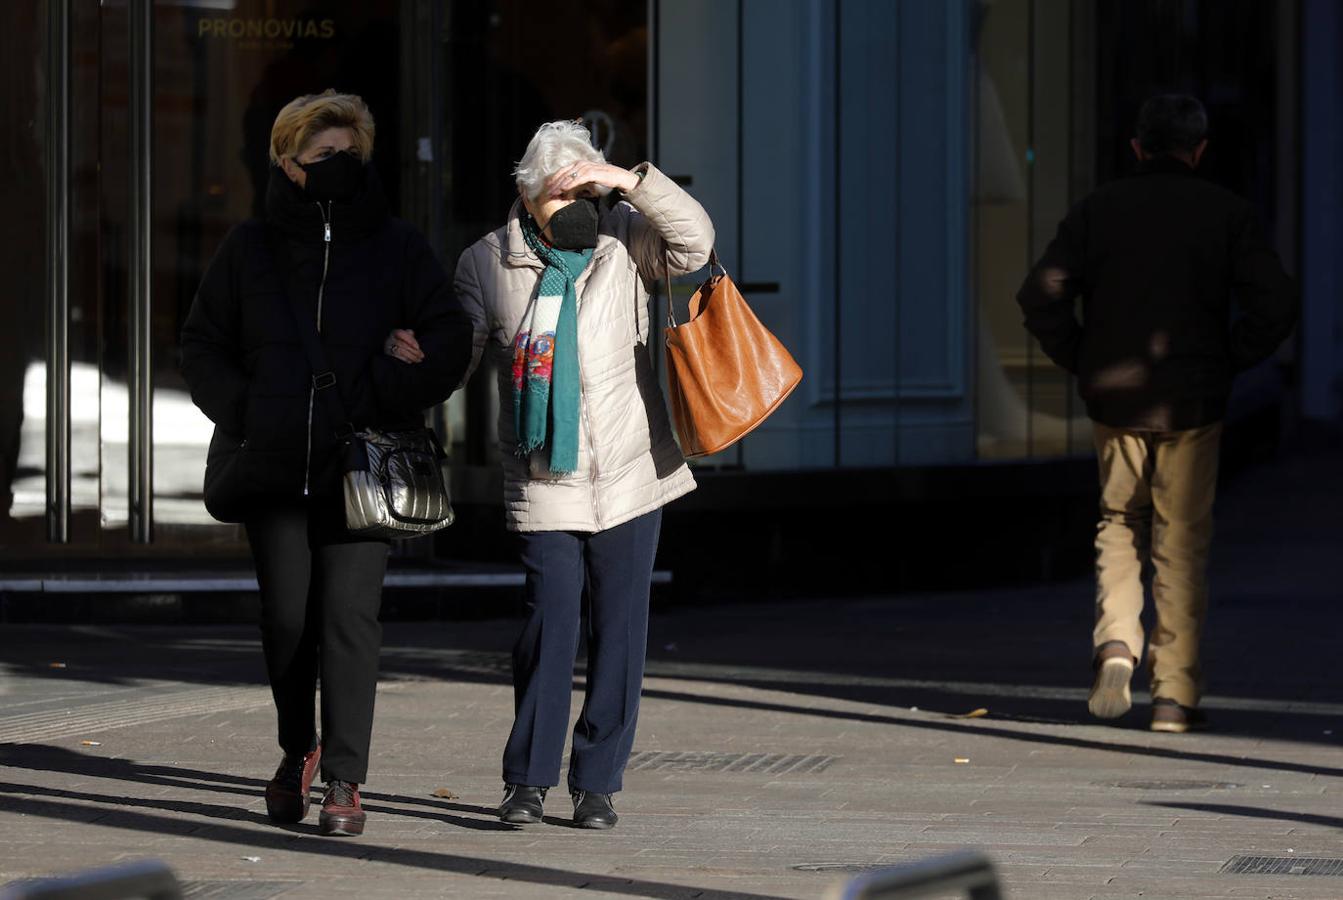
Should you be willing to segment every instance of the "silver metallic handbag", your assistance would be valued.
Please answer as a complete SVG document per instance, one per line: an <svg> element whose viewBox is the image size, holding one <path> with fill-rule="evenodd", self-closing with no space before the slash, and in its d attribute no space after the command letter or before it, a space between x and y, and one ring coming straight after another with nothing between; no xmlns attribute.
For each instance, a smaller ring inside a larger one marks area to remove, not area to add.
<svg viewBox="0 0 1343 900"><path fill-rule="evenodd" d="M451 525L455 517L440 464L445 456L433 432L425 428L406 431L385 432L372 429L359 430L347 438L343 493L347 528L352 534L387 539L414 537L434 532Z"/></svg>

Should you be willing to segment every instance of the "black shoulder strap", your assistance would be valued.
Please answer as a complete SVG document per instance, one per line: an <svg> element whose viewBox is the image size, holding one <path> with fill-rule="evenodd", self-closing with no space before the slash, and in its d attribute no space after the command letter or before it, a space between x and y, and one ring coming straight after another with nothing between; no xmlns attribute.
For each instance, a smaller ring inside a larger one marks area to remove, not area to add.
<svg viewBox="0 0 1343 900"><path fill-rule="evenodd" d="M316 395L322 397L332 422L336 427L354 431L336 386L336 376L327 363L315 321L310 318L298 299L290 290L289 275L291 271L290 257L284 236L275 228L267 224L265 228L268 243L282 289L288 301L302 346L308 359L312 375L312 387Z"/></svg>

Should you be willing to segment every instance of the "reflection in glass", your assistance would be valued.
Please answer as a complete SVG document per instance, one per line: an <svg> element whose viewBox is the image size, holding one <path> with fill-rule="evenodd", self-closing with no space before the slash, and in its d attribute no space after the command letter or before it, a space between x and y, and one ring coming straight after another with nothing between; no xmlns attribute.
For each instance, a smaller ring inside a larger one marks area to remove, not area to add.
<svg viewBox="0 0 1343 900"><path fill-rule="evenodd" d="M10 469L9 489L11 494L10 517L44 519L46 502L45 469L46 437L46 367L44 362L32 361L16 380L19 386L17 393L21 403L18 417L17 439Z"/></svg>
<svg viewBox="0 0 1343 900"><path fill-rule="evenodd" d="M363 96L375 115L379 135L374 161L395 211L401 207L406 158L416 155L419 140L406 126L404 71L393 62L402 56L403 4L279 2L240 1L228 4L157 5L155 13L154 80L154 258L152 328L154 467L153 479L155 540L198 540L201 525L222 536L236 530L218 528L202 506L201 491L205 454L214 426L192 403L177 368L178 336L204 270L229 228L250 216L262 214L271 124L279 108L296 96L333 87ZM105 510L109 524L125 522L126 385L121 378L104 388L104 414L117 418L104 429L106 457L117 458L116 479L105 485Z"/></svg>
<svg viewBox="0 0 1343 900"><path fill-rule="evenodd" d="M0 5L0 71L4 101L0 106L0 192L9 226L0 247L0 271L4 271L4 287L0 297L0 546L39 540L45 532L45 375L44 350L46 194L44 127L47 111L44 74L46 65L44 4L35 0L13 0Z"/></svg>
<svg viewBox="0 0 1343 900"><path fill-rule="evenodd" d="M376 165L394 210L430 235L449 269L463 246L502 223L515 193L509 170L538 123L563 116L583 117L613 161L629 166L647 156L647 4L612 0L564 0L538 5L517 0L366 3L350 0L184 0L154 3L152 359L155 544L171 553L176 548L241 550L240 530L213 523L200 501L205 452L213 427L191 402L177 369L179 331L205 267L230 227L262 210L270 126L279 107L297 95L332 87L364 96L378 122ZM71 361L73 543L93 552L117 553L127 541L129 394L127 260L129 243L128 12L126 4L73 5ZM24 553L43 543L45 504L44 220L44 4L39 0L0 3L0 56L7 102L0 110L0 188L10 215L26 224L0 246L7 289L0 300L0 544ZM459 394L439 414L456 465L489 463L495 437L491 390L476 404ZM555 64L554 35L563 33L577 65Z"/></svg>
<svg viewBox="0 0 1343 900"><path fill-rule="evenodd" d="M976 80L975 261L978 319L977 345L978 451L980 458L1019 458L1067 454L1090 445L1077 439L1089 425L1072 400L1072 380L1042 355L1023 327L1014 296L1031 264L1053 235L1054 225L1069 208L1073 163L1069 147L1074 125L1070 93L1071 42L1069 35L1072 7L1062 0L980 0L975 45Z"/></svg>
<svg viewBox="0 0 1343 900"><path fill-rule="evenodd" d="M517 191L510 171L539 124L561 118L582 118L595 135L599 146L613 163L629 167L647 158L648 4L617 0L554 0L542 3L502 0L496 3L445 2L447 44L443 53L446 103L440 113L444 116L447 206L444 260L453 267L461 250L504 223ZM452 460L491 468L498 465L496 437L497 399L488 356L460 399L449 404L450 421L460 421ZM556 35L563 35L563 53L556 56Z"/></svg>

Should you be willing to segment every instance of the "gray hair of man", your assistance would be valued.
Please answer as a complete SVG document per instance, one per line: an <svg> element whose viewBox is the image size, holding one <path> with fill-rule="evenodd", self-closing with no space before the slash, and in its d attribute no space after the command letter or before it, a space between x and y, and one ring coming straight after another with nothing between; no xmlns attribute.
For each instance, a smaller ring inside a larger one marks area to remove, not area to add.
<svg viewBox="0 0 1343 900"><path fill-rule="evenodd" d="M542 124L531 139L521 160L517 163L513 173L518 187L529 200L535 201L540 195L548 178L568 166L581 161L602 163L606 161L602 152L593 146L590 132L581 122L573 120L561 120ZM609 193L610 188L592 185L602 195Z"/></svg>

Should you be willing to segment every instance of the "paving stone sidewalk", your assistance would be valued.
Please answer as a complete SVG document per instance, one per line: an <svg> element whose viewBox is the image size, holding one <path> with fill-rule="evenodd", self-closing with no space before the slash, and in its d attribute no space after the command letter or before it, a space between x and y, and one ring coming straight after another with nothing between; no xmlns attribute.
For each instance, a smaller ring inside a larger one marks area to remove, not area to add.
<svg viewBox="0 0 1343 900"><path fill-rule="evenodd" d="M1330 461L1303 459L1251 474L1227 495L1222 508L1208 649L1210 734L1161 736L1145 730L1145 695L1130 716L1111 728L1085 718L1091 590L1086 583L987 592L669 609L655 614L639 738L613 833L568 828L568 798L552 793L547 824L516 829L495 820L500 752L510 723L509 653L515 622L391 624L387 629L364 838L322 839L310 821L284 829L267 824L260 792L276 761L272 718L255 631L244 627L0 627L0 882L149 857L168 861L199 897L492 897L817 898L858 871L970 846L995 858L1011 898L1343 898L1343 688L1336 674L1343 599L1328 566L1343 543L1335 517L1340 491L1321 486ZM1293 875L1237 873L1268 867Z"/></svg>

